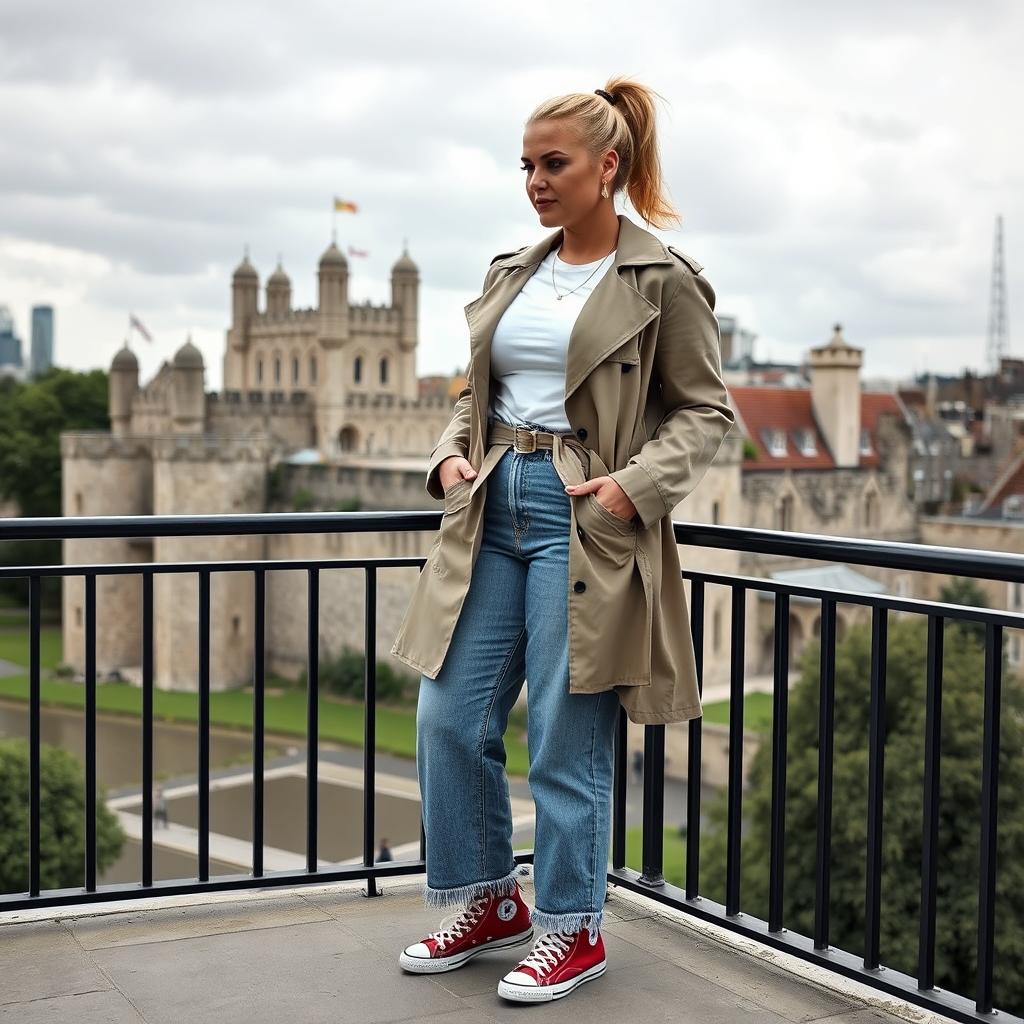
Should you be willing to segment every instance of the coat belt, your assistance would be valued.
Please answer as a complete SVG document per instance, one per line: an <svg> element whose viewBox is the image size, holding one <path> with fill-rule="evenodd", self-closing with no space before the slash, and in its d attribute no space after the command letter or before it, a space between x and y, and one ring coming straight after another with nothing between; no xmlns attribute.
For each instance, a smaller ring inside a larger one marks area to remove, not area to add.
<svg viewBox="0 0 1024 1024"><path fill-rule="evenodd" d="M521 453L527 453L543 448L552 450L552 462L563 484L578 484L589 478L590 462L590 450L572 433L566 434L510 425L498 420L492 420L488 427L488 447L498 444L508 446Z"/></svg>

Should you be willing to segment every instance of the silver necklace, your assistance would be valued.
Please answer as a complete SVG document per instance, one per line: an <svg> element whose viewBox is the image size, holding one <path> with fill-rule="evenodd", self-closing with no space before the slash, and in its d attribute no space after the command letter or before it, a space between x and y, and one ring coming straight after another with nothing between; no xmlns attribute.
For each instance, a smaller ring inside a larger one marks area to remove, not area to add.
<svg viewBox="0 0 1024 1024"><path fill-rule="evenodd" d="M607 254L598 265L584 281L574 289L561 294L559 294L556 286L554 270L557 259L557 251L551 261L552 286L556 296L556 299L560 301L564 297L577 291L585 285L600 269L604 262L612 253Z"/></svg>

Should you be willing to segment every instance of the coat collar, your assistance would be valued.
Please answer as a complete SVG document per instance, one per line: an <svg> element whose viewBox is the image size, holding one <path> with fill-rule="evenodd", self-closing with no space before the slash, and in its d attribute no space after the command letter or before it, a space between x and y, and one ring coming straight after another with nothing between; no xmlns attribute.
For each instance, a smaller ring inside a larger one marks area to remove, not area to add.
<svg viewBox="0 0 1024 1024"><path fill-rule="evenodd" d="M665 246L655 235L639 226L623 214L616 214L620 226L613 269L623 266L656 263L673 263L673 258ZM563 228L558 229L533 245L503 258L494 261L494 266L507 267L534 267L544 259L550 251L560 245L563 237Z"/></svg>
<svg viewBox="0 0 1024 1024"><path fill-rule="evenodd" d="M636 335L660 313L660 308L636 288L636 271L627 268L651 264L673 264L675 260L660 239L618 213L620 227L613 264L587 298L571 331L567 352L565 388L566 413L571 416L569 400L591 371L610 353ZM474 381L474 420L477 438L482 438L488 408L490 387L490 347L494 331L500 319L545 256L561 242L564 229L560 228L532 246L493 261L493 265L507 270L486 292L464 307L470 333L471 359Z"/></svg>

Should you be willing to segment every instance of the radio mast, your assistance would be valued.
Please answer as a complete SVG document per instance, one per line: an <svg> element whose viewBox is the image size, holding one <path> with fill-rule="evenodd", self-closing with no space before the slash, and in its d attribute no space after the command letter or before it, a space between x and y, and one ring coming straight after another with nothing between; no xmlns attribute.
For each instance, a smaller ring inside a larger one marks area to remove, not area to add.
<svg viewBox="0 0 1024 1024"><path fill-rule="evenodd" d="M996 219L991 285L987 352L990 370L994 374L998 373L1002 357L1007 354L1008 340L1003 234L1003 219L1000 213Z"/></svg>

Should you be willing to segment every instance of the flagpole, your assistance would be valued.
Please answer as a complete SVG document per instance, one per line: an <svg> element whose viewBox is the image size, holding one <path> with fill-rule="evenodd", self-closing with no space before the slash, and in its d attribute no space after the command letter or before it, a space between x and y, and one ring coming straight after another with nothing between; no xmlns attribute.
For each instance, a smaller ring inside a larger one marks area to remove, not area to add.
<svg viewBox="0 0 1024 1024"><path fill-rule="evenodd" d="M337 238L336 223L336 214L337 212L336 201L332 196L331 219L331 233L332 243L336 243Z"/></svg>

